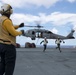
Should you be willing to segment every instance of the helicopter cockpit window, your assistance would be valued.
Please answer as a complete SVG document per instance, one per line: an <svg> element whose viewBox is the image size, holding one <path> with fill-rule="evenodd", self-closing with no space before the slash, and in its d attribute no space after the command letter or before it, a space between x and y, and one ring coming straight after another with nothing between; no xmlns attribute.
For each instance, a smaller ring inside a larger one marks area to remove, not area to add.
<svg viewBox="0 0 76 75"><path fill-rule="evenodd" d="M47 32L52 34L54 34L50 31Z"/></svg>
<svg viewBox="0 0 76 75"><path fill-rule="evenodd" d="M32 32L33 36L35 33L33 30Z"/></svg>

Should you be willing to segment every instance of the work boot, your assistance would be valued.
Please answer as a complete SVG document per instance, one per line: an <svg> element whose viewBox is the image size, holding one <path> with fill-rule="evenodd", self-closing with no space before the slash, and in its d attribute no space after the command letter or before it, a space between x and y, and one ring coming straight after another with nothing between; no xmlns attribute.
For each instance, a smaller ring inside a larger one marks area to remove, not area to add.
<svg viewBox="0 0 76 75"><path fill-rule="evenodd" d="M59 48L60 54L62 52Z"/></svg>
<svg viewBox="0 0 76 75"><path fill-rule="evenodd" d="M57 46L56 49L58 48Z"/></svg>
<svg viewBox="0 0 76 75"><path fill-rule="evenodd" d="M45 52L45 50L42 51Z"/></svg>

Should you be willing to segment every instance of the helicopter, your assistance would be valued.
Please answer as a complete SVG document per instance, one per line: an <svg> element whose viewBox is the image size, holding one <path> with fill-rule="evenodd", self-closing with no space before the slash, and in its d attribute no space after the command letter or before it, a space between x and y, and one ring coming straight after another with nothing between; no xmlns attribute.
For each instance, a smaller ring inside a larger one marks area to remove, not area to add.
<svg viewBox="0 0 76 75"><path fill-rule="evenodd" d="M30 37L32 39L30 40L35 40L37 38L45 38L46 37L48 39L56 39L60 38L62 40L71 39L75 39L75 36L74 38L73 33L76 31L72 29L70 33L66 36L61 35L53 33L54 32L44 29L40 29L44 27L38 24L37 26L25 26L28 27L37 27L35 29L31 29L27 30L24 34L25 37Z"/></svg>

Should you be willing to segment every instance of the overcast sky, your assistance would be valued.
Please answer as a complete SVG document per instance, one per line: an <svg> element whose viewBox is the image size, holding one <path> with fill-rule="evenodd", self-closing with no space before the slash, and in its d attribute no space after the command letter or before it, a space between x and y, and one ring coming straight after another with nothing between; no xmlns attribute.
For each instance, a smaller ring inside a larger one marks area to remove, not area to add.
<svg viewBox="0 0 76 75"><path fill-rule="evenodd" d="M71 30L72 29L76 30L76 0L0 0L0 6L5 3L6 3L10 4L13 8L13 14L11 15L11 19L12 19L14 24L19 24L23 22L26 24L24 25L34 25L34 26L36 25L36 21L39 21L40 23L40 25L44 26L44 29L46 29L58 34L62 35L67 36L67 35ZM24 37L22 36L18 36L16 41L22 45L25 45L25 42L31 42L31 43L33 42L37 44L38 46L39 44L42 39L39 39L39 42L37 38L35 41L33 41L29 38ZM63 45L76 45L76 39L72 40L68 40L64 42L67 42ZM49 43L47 44L51 45L55 45L55 40L51 40L53 39L49 40L48 39ZM27 28L26 27L18 29L20 30L24 29L25 31L29 29L30 29L32 28ZM74 33L75 38L76 37L76 33Z"/></svg>

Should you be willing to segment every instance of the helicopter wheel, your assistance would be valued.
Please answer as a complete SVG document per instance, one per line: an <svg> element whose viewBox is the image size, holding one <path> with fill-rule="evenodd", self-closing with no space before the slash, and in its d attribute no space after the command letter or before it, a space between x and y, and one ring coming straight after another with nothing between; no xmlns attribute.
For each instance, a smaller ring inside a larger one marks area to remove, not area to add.
<svg viewBox="0 0 76 75"><path fill-rule="evenodd" d="M30 38L33 40L35 40L35 38Z"/></svg>

